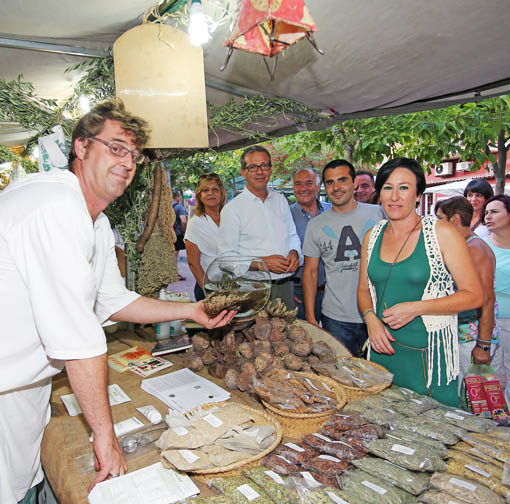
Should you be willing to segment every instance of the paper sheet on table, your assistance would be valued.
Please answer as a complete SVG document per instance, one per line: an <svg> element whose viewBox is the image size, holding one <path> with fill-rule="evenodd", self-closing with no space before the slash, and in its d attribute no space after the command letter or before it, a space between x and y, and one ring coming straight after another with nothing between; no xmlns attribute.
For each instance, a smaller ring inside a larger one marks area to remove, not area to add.
<svg viewBox="0 0 510 504"><path fill-rule="evenodd" d="M162 376L148 379L142 381L141 386L142 390L156 396L171 408L181 413L191 410L205 404L225 401L230 398L230 393L208 380L200 376L186 368L181 370L166 374Z"/></svg>
<svg viewBox="0 0 510 504"><path fill-rule="evenodd" d="M96 485L89 495L88 500L90 504L170 504L198 494L199 490L188 476L162 467L161 462L152 465L116 478L107 480Z"/></svg>
<svg viewBox="0 0 510 504"><path fill-rule="evenodd" d="M131 401L130 397L122 390L118 384L108 385L109 402L111 406ZM82 411L76 399L74 394L62 395L61 398L70 416L75 416L83 412Z"/></svg>

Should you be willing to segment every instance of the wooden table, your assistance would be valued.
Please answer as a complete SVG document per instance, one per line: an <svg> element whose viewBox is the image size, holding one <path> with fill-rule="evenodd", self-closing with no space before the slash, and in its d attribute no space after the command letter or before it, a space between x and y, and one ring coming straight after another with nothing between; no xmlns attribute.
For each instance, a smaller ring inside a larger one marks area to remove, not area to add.
<svg viewBox="0 0 510 504"><path fill-rule="evenodd" d="M96 476L95 470L85 473L80 472L76 459L80 457L87 459L92 455L92 445L89 441L90 430L82 414L72 417L68 413L60 397L72 393L66 373L61 373L54 377L51 399L52 418L45 431L41 452L42 463L49 481L57 497L62 504L78 504L87 503L88 487ZM142 377L129 371L122 373L109 369L108 384L118 384L132 401L112 407L113 421L117 422L135 416L148 426L148 421L135 408L152 404L158 409L164 418L169 408L161 401L142 390L140 385ZM153 348L155 341L141 339L134 332L122 331L108 336L108 354L114 354L133 346L139 345L149 350ZM132 454L126 456L130 472L160 461L159 451L153 446L149 451L141 455ZM318 337L325 339L333 346L339 355L348 355L348 352L327 333L306 323L299 322L306 326L314 340ZM236 402L248 405L254 408L263 409L261 404L246 393L230 390L232 399ZM151 376L159 376L164 373L175 371L183 368L183 352L170 354L164 357L172 362L173 366ZM203 482L194 480L203 495L212 495L211 490ZM223 387L224 382L209 375L205 367L199 374Z"/></svg>

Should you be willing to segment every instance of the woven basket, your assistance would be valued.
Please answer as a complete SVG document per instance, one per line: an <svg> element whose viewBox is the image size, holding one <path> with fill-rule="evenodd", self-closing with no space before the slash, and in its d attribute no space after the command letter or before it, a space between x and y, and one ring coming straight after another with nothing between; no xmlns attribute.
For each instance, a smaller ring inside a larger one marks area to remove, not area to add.
<svg viewBox="0 0 510 504"><path fill-rule="evenodd" d="M295 374L310 379L323 382L334 392L337 402L337 407L324 412L312 413L307 413L284 410L276 407L262 400L263 405L274 415L283 428L283 432L286 436L294 438L299 438L306 434L310 434L319 431L333 413L343 407L347 401L347 396L343 389L342 385L332 379L312 373L300 372L295 372Z"/></svg>
<svg viewBox="0 0 510 504"><path fill-rule="evenodd" d="M347 395L347 401L348 403L353 401L362 399L378 393L390 386L393 380L390 380L386 383L382 384L373 386L366 389L361 389L357 387L348 386L344 384L341 384L343 388ZM382 366L374 362L359 358L352 357L348 360L355 360L359 361L362 360L366 363L381 371L388 372L388 370Z"/></svg>
<svg viewBox="0 0 510 504"><path fill-rule="evenodd" d="M265 425L269 424L275 427L275 441L264 451L244 460L231 464L227 466L210 468L192 471L194 470L186 471L195 476L202 476L221 473L221 476L227 476L240 475L242 467L257 465L259 460L274 450L281 442L283 431L282 427L278 421L271 415L260 409L255 409L243 404L237 403L240 407L249 412L254 417L255 425ZM197 478L205 481L209 480L209 477ZM207 407L202 408L207 409ZM208 406L212 407L213 405Z"/></svg>

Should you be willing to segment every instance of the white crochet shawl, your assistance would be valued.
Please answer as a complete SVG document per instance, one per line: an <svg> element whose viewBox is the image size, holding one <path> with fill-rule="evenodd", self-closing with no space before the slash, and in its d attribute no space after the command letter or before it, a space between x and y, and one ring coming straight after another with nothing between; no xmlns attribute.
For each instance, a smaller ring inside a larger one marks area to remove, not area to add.
<svg viewBox="0 0 510 504"><path fill-rule="evenodd" d="M444 346L447 385L459 375L459 360L457 324L457 315L423 315L422 319L428 334L428 343L427 354L428 358L427 381L427 389L432 382L434 355L437 349L438 386L441 385L440 347L442 342ZM436 218L432 216L422 218L422 224L425 247L430 269L430 276L423 293L422 300L435 299L448 296L455 292L453 280L444 263L435 230ZM369 264L374 246L387 220L382 220L371 230L368 246L368 257L367 264ZM377 308L377 299L374 284L369 280L369 288L374 310Z"/></svg>

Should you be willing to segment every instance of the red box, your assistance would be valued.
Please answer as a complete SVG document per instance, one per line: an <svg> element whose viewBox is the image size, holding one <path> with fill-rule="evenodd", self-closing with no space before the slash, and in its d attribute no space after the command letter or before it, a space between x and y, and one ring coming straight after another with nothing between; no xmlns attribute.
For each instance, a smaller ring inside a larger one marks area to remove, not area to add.
<svg viewBox="0 0 510 504"><path fill-rule="evenodd" d="M498 379L492 380L484 380L482 383L488 407L494 420L510 419L509 409L504 397L500 383Z"/></svg>
<svg viewBox="0 0 510 504"><path fill-rule="evenodd" d="M491 419L491 413L489 409L484 390L481 377L476 375L473 375L464 377L467 392L471 405L472 412L476 415Z"/></svg>

